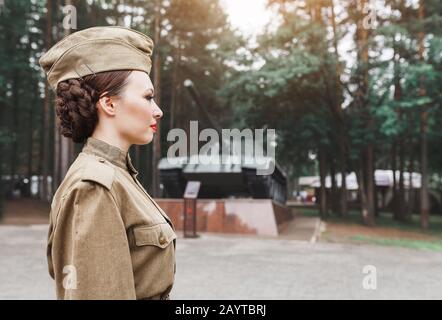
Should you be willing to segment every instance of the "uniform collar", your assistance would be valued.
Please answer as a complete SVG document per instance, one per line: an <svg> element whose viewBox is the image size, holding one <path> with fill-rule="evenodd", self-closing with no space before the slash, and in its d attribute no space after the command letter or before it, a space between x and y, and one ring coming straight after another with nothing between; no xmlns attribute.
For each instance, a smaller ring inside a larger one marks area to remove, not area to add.
<svg viewBox="0 0 442 320"><path fill-rule="evenodd" d="M137 175L137 171L132 164L131 158L129 152L125 152L117 147L109 144L101 140L89 136L81 152L83 152L97 156L103 158L108 161L117 166L128 171L132 174Z"/></svg>

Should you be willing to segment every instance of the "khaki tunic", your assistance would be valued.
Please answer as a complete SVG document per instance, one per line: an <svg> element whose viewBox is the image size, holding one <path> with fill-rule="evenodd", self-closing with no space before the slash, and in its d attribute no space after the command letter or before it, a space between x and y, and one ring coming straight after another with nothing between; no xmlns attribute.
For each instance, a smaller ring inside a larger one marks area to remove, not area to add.
<svg viewBox="0 0 442 320"><path fill-rule="evenodd" d="M170 219L149 195L136 178L137 172L132 165L129 154L100 140L90 137L87 141L82 151L69 169L66 176L54 196L51 206L47 251L49 272L56 284L57 299L167 299L173 285L176 268L175 259L176 238L175 229Z"/></svg>

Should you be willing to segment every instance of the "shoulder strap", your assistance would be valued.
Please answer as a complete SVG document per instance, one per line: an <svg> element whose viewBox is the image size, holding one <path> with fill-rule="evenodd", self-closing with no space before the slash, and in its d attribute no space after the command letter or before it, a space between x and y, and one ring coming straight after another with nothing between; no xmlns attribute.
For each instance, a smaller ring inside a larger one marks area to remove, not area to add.
<svg viewBox="0 0 442 320"><path fill-rule="evenodd" d="M92 181L101 184L109 190L111 189L114 178L115 172L114 168L103 158L94 158L85 166L82 176L81 181Z"/></svg>

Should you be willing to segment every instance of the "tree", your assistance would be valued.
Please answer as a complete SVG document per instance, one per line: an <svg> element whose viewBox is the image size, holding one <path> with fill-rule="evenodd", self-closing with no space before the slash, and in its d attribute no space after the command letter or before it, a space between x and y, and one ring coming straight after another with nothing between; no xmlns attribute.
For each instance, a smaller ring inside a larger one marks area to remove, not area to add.
<svg viewBox="0 0 442 320"><path fill-rule="evenodd" d="M421 207L421 227L424 229L428 229L429 202L428 191L428 175L427 171L428 167L428 142L427 138L428 126L428 115L427 106L424 102L421 106L420 121L420 133L421 155L421 179L422 179L420 199ZM424 60L424 31L420 30L418 35L419 41L419 59L422 63ZM423 22L425 13L424 12L424 5L422 0L419 1L418 17L421 23ZM419 96L424 97L427 95L421 78L420 80Z"/></svg>

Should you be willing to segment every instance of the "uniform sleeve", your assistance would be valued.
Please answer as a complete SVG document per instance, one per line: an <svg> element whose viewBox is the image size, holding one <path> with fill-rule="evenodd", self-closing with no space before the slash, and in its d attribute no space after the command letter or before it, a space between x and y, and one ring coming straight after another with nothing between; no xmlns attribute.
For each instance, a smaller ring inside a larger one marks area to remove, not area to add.
<svg viewBox="0 0 442 320"><path fill-rule="evenodd" d="M74 188L64 197L58 218L54 225L51 252L53 271L57 289L57 298L62 299L136 299L132 265L126 230L117 204L110 190L99 184L91 182L80 182L78 186Z"/></svg>

